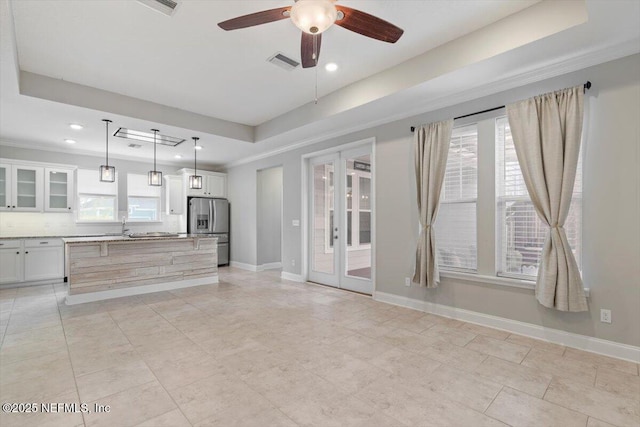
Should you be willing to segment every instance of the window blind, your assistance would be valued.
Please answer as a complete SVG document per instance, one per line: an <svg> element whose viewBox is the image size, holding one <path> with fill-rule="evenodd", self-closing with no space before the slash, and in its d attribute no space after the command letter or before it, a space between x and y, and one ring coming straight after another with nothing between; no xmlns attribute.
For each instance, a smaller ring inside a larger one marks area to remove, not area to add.
<svg viewBox="0 0 640 427"><path fill-rule="evenodd" d="M441 268L458 270L477 271L477 243L476 220L477 196L477 172L478 162L477 151L478 137L476 124L453 129L452 133L439 209L434 229L436 235L438 264Z"/></svg>
<svg viewBox="0 0 640 427"><path fill-rule="evenodd" d="M530 199L518 161L507 117L501 117L496 120L496 157L497 239L498 275L531 278L538 275L539 257L547 235L548 227L540 220ZM568 239L579 267L581 267L582 189L582 162L580 157L578 165L571 206L565 226Z"/></svg>

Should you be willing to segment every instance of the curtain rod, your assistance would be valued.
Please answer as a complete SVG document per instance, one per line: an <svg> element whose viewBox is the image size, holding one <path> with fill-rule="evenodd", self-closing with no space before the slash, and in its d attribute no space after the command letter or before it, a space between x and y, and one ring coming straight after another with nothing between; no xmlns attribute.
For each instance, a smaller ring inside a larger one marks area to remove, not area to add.
<svg viewBox="0 0 640 427"><path fill-rule="evenodd" d="M454 118L454 120L460 119L472 116L489 112L505 108L505 104L497 107L484 110L464 115L457 117ZM585 92L587 91L586 90L590 89L592 85L590 81L587 81L583 86ZM412 126L410 129L412 133L415 132L416 127Z"/></svg>

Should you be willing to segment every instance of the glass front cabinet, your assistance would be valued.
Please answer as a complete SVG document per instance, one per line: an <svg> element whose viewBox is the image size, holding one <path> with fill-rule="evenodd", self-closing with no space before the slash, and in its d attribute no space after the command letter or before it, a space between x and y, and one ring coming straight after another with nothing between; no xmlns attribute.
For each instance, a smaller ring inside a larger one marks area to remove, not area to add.
<svg viewBox="0 0 640 427"><path fill-rule="evenodd" d="M43 185L43 167L38 167L4 164L0 164L0 209L7 211L42 211L42 207L43 195L42 191Z"/></svg>
<svg viewBox="0 0 640 427"><path fill-rule="evenodd" d="M73 181L74 183L73 175L74 169L52 168L44 168L45 186L44 191L44 207L45 211L60 212L71 212L73 205Z"/></svg>

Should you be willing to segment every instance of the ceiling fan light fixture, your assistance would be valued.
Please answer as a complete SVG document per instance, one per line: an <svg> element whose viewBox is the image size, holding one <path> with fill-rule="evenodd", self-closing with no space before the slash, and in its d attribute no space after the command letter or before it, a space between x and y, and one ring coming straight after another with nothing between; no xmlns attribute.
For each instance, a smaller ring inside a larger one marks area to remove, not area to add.
<svg viewBox="0 0 640 427"><path fill-rule="evenodd" d="M301 30L309 34L320 34L334 24L337 18L338 12L332 0L299 0L291 7L290 14L292 22Z"/></svg>

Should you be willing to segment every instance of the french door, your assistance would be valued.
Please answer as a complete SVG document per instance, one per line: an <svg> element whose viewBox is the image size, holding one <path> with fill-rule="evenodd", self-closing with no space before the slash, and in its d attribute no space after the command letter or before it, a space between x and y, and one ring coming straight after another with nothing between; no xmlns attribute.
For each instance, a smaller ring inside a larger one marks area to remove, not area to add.
<svg viewBox="0 0 640 427"><path fill-rule="evenodd" d="M316 157L309 159L309 182L308 255L308 277L310 281L372 295L373 290L372 277L372 225L373 192L372 187L371 145L365 146Z"/></svg>

